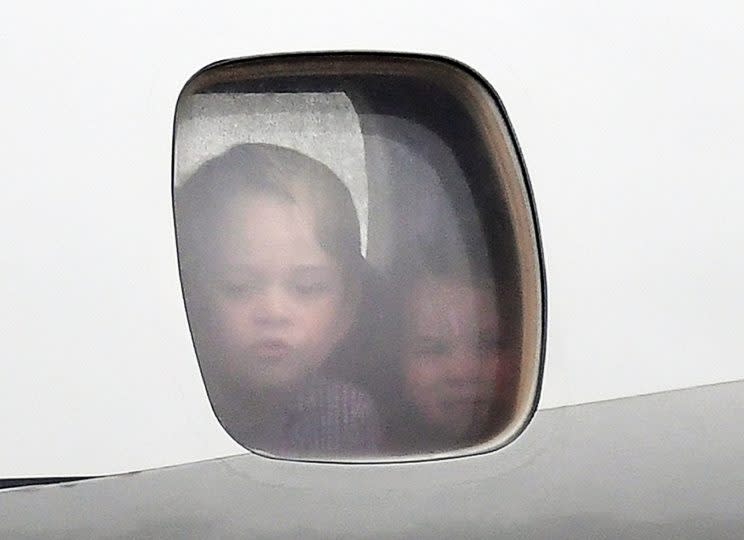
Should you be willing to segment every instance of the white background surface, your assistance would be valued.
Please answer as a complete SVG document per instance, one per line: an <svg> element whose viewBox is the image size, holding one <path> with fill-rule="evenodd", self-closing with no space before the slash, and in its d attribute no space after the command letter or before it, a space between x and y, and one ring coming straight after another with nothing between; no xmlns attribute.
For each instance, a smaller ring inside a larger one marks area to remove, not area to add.
<svg viewBox="0 0 744 540"><path fill-rule="evenodd" d="M0 268L0 324L3 340L0 386L0 476L102 474L182 463L242 452L219 427L208 405L191 346L179 288L171 210L170 161L173 111L178 93L189 76L208 63L225 58L290 51L329 50L391 50L439 54L459 59L479 71L499 92L519 138L533 184L543 235L549 291L548 350L541 408L552 407L744 378L742 327L744 320L744 257L741 253L744 193L741 152L744 147L744 41L741 32L744 9L739 2L629 2L600 7L593 2L448 4L385 2L227 3L217 6L182 1L170 5L130 2L124 12L82 2L8 7L0 25L0 148Z"/></svg>

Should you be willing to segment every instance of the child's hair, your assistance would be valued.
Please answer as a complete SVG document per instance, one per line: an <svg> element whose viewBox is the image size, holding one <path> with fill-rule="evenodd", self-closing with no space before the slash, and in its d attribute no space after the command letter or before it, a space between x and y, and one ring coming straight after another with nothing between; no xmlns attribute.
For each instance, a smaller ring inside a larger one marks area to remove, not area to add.
<svg viewBox="0 0 744 540"><path fill-rule="evenodd" d="M405 310L404 305L416 282L427 278L444 281L452 281L475 288L490 288L499 307L499 312L507 331L515 333L521 324L521 309L518 286L519 282L515 274L515 264L503 234L494 234L495 240L489 249L482 236L470 233L462 243L449 238L441 238L431 244L422 243L417 249L412 249L398 257L394 266L394 279L397 292L395 296L400 303L398 310L401 315Z"/></svg>
<svg viewBox="0 0 744 540"><path fill-rule="evenodd" d="M354 279L363 263L360 245L360 231L358 217L348 188L326 165L295 150L269 144L248 143L235 146L202 164L191 177L175 190L175 210L179 260L184 286L188 289L199 285L199 281L210 269L219 241L220 218L231 201L247 193L264 193L305 206L312 212L319 244L340 266L346 281Z"/></svg>

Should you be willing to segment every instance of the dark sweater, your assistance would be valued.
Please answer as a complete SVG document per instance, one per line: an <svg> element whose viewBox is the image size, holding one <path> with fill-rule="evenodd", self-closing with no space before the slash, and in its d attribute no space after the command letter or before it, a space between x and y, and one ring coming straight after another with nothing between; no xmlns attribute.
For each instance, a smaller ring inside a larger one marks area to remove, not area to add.
<svg viewBox="0 0 744 540"><path fill-rule="evenodd" d="M230 434L245 447L282 457L333 459L377 454L381 443L381 431L379 417L373 400L360 388L350 383L328 379L320 376L314 376L287 396L258 419L248 410L240 410L228 415L232 420L222 417L223 423Z"/></svg>

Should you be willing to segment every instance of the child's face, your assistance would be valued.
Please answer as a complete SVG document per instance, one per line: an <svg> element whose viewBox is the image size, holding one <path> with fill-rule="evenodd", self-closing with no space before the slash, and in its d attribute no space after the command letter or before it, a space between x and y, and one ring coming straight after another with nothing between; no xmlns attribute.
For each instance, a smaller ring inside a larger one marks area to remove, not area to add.
<svg viewBox="0 0 744 540"><path fill-rule="evenodd" d="M315 234L312 212L305 207L269 194L258 194L231 201L221 222L220 241L215 274L208 291L215 324L215 338L222 355L221 361L227 375L244 386L265 388L290 388L320 367L335 346L348 330L354 311L346 297L341 268L319 245Z"/></svg>
<svg viewBox="0 0 744 540"><path fill-rule="evenodd" d="M405 381L408 394L423 420L433 429L453 439L471 434L483 427L493 406L505 406L513 394L516 383L516 372L511 354L502 346L503 338L496 302L492 289L476 287L445 279L420 279L409 296L403 352L403 362Z"/></svg>

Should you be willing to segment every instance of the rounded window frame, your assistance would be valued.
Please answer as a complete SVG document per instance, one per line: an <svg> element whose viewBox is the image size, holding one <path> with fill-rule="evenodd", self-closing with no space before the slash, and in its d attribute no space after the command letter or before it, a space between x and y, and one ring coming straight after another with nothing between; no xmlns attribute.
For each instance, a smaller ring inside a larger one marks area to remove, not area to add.
<svg viewBox="0 0 744 540"><path fill-rule="evenodd" d="M176 140L178 129L179 107L184 98L220 84L277 77L298 77L360 75L372 74L427 77L434 81L446 83L439 86L454 94L463 96L460 102L473 120L481 141L487 147L491 168L498 174L492 182L503 197L515 238L521 299L521 320L522 338L518 405L512 421L495 435L480 443L451 450L428 454L394 455L355 458L321 459L277 455L238 443L249 452L271 459L304 463L371 464L432 462L495 452L517 439L528 426L538 407L545 360L547 320L547 299L545 267L537 211L526 165L505 107L495 89L474 69L456 60L441 56L384 52L313 52L244 57L217 61L202 68L189 79L180 92L174 113L171 179L172 197L174 202L177 170ZM220 420L210 396L210 405L224 430L234 438ZM181 278L181 256L177 245L179 272ZM204 382L202 361L197 362ZM193 337L192 320L188 318L189 328ZM185 303L184 283L181 279L182 294ZM177 228L174 203L174 224Z"/></svg>

